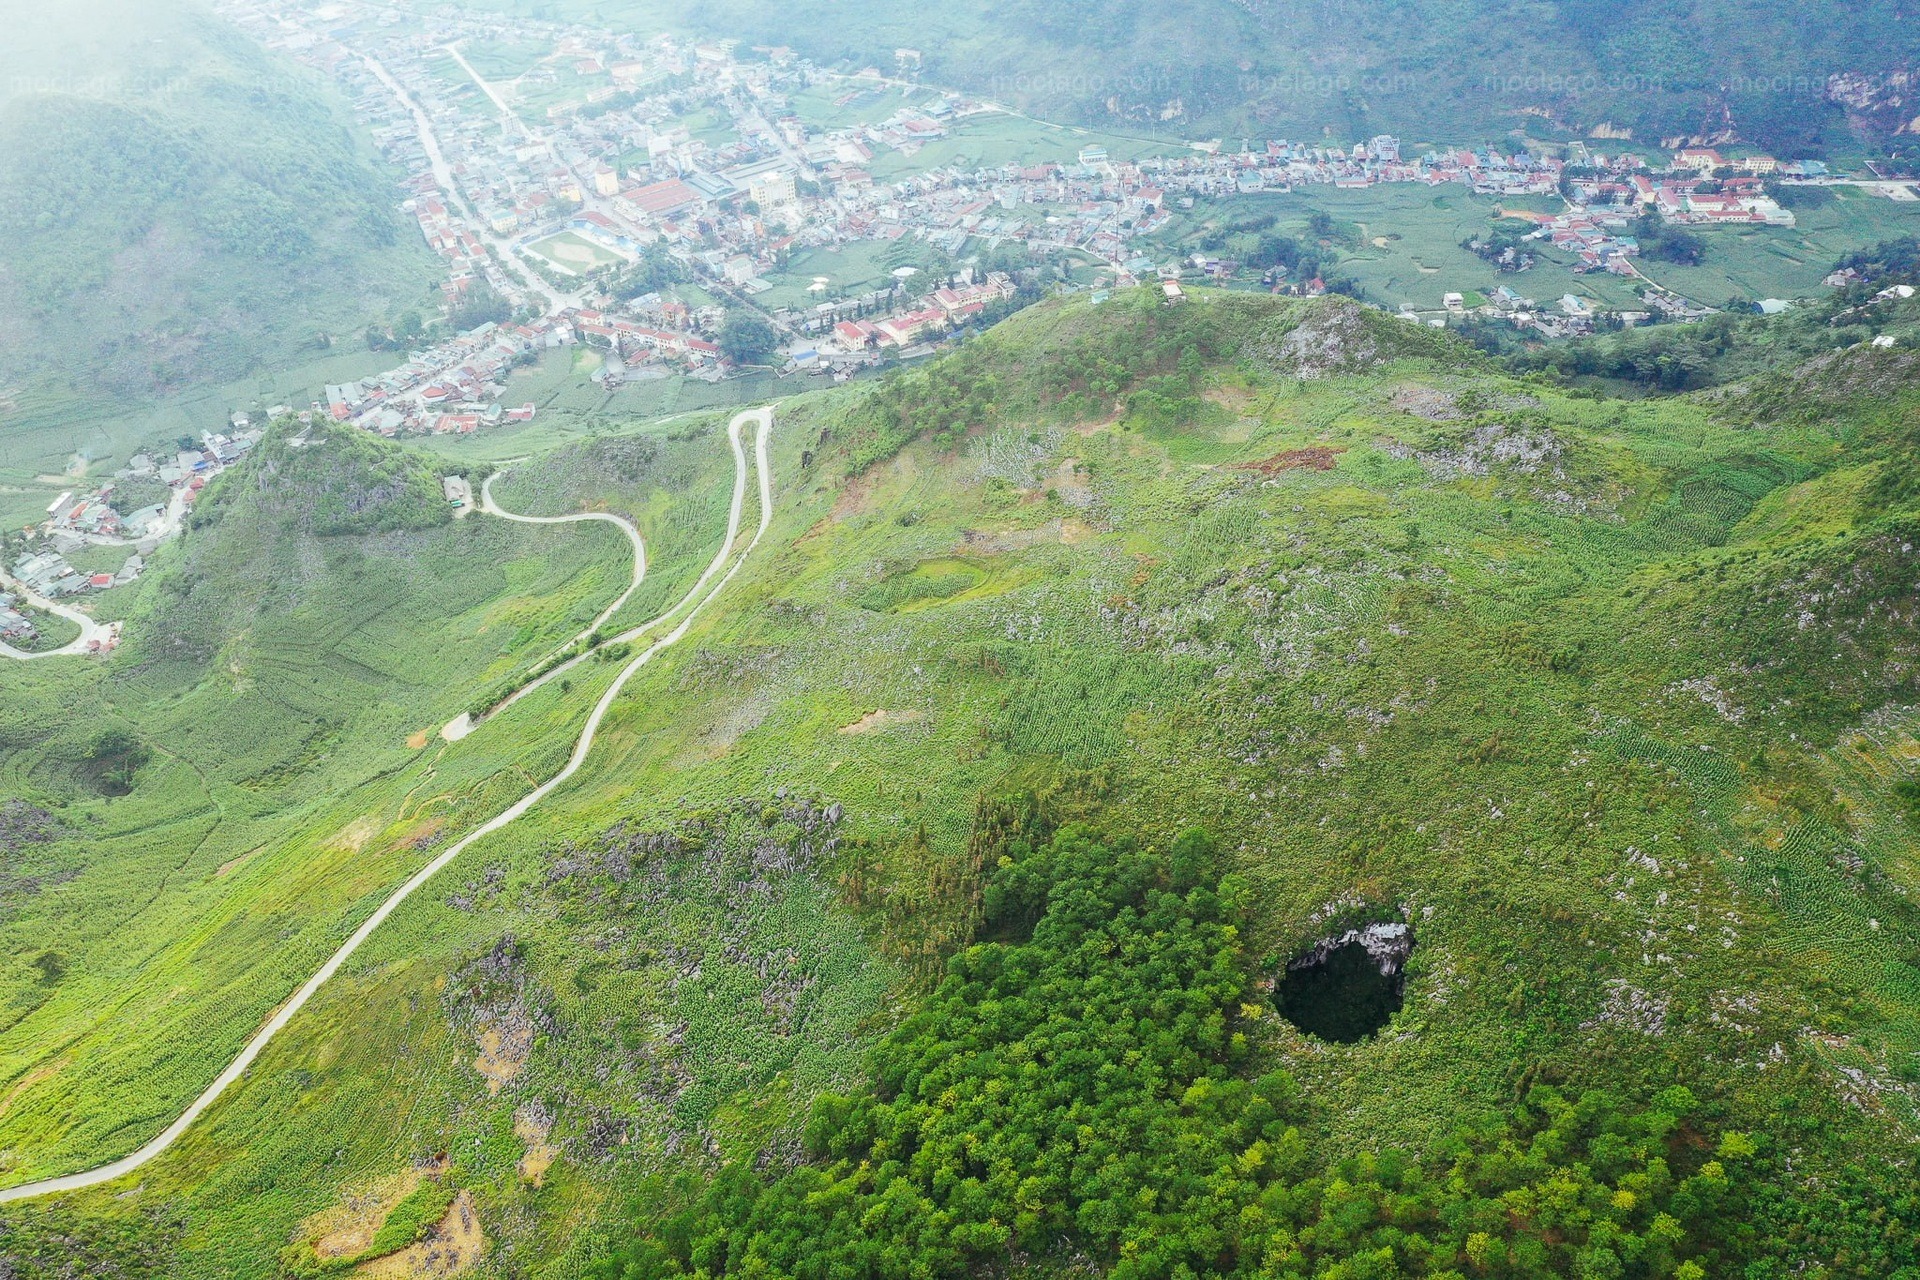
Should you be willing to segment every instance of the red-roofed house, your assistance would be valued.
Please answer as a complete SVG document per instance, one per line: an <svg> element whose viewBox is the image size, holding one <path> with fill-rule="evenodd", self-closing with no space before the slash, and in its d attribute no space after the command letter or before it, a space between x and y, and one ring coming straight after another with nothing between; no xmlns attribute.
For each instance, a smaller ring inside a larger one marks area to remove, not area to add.
<svg viewBox="0 0 1920 1280"><path fill-rule="evenodd" d="M641 217L667 217L691 208L700 202L701 196L689 186L677 178L629 190L618 197L626 206Z"/></svg>
<svg viewBox="0 0 1920 1280"><path fill-rule="evenodd" d="M878 341L878 332L873 326L862 321L841 321L834 328L835 336L843 348L850 352L865 350Z"/></svg>
<svg viewBox="0 0 1920 1280"><path fill-rule="evenodd" d="M908 346L929 332L944 327L947 318L941 310L935 308L909 313L884 320L874 326L882 341L903 347Z"/></svg>

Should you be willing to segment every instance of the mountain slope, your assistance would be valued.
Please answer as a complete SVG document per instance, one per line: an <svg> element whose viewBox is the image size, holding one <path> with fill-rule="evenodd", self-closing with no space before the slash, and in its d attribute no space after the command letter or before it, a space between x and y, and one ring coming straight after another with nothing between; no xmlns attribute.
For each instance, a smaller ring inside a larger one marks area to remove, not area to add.
<svg viewBox="0 0 1920 1280"><path fill-rule="evenodd" d="M113 663L9 664L0 791L62 819L55 837L1 848L0 923L11 961L0 969L0 1067L17 1086L3 1115L10 1175L47 1161L73 1163L129 1139L195 1095L259 1020L328 951L365 896L388 891L449 837L552 766L547 737L449 762L436 732L482 692L562 645L629 583L626 540L604 529L550 529L450 516L434 472L420 456L349 428L279 426L248 459L207 487L186 538L156 555ZM530 699L531 724L549 709Z"/></svg>
<svg viewBox="0 0 1920 1280"><path fill-rule="evenodd" d="M791 1275L1889 1275L1920 1265L1912 1160L1920 1018L1915 677L1910 382L1877 378L1871 350L1833 356L1809 412L1782 413L1780 385L1712 397L1620 400L1503 373L1445 335L1349 304L1203 292L1177 308L1146 289L1035 306L929 366L779 407L773 524L720 603L628 686L576 780L406 904L213 1111L140 1181L72 1198L45 1220L0 1214L0 1247L108 1260L138 1223L165 1223L165 1275L275 1277L320 1269L349 1229L393 1239L421 1204L443 1207L441 1256L486 1234L486 1269L535 1277ZM398 873L423 814L452 790L463 822L513 792L460 789L511 759L537 773L603 686L597 663L439 754L338 794L312 841L258 862L262 878L313 860L271 927L340 919L335 877ZM52 1036L22 1036L0 1082L32 1080L0 1123L9 1150L57 1161L112 1124L96 1105L163 1114L179 1026L121 1018L114 1093L86 1093L97 1057L46 1070ZM495 489L564 506L585 497L671 521L682 498L640 492L687 466L683 450L591 442L535 460ZM1306 970L1356 930L1401 941L1402 987L1318 997ZM52 986L101 999L122 977L70 962ZM355 856L336 851L351 815L372 830ZM331 765L293 767L284 786L322 784ZM147 1097L129 1081L155 1059L168 1065Z"/></svg>
<svg viewBox="0 0 1920 1280"><path fill-rule="evenodd" d="M85 20L42 6L13 5L4 15L18 35L0 56L0 389L7 404L0 417L11 450L39 442L21 435L77 416L75 402L101 407L243 376L265 361L284 364L426 290L434 269L429 253L399 221L392 177L350 130L351 116L312 76L254 45L190 0L138 4L117 1L91 7Z"/></svg>
<svg viewBox="0 0 1920 1280"><path fill-rule="evenodd" d="M1908 1167L1862 1170L1849 1153L1913 1131L1920 918L1912 906L1915 582L1903 564L1915 510L1901 488L1914 393L1882 378L1792 421L1756 419L1748 405L1582 401L1491 375L1380 316L1376 351L1356 342L1345 312L1226 297L1170 312L1150 296L1017 317L968 351L826 420L860 478L796 545L766 617L738 625L739 643L779 650L788 675L735 678L766 710L756 758L886 820L841 873L885 945L944 944L944 982L871 1051L867 1071L815 1102L791 1173L749 1145L705 1184L646 1186L636 1235L609 1276L926 1273L1287 1275L1892 1274L1920 1263L1920 1218ZM1286 960L1369 915L1409 921L1417 941L1406 1005L1377 1039L1340 1047L1288 1026ZM930 410L931 444L889 451L902 406L952 407L964 392L966 444ZM885 744L846 747L808 728L877 705ZM1361 356L1335 371L1273 358L1302 346ZM1182 869L1182 833L1198 827L1225 851ZM945 770L981 779L993 805L964 809ZM1242 941L1194 956L1222 911ZM1342 334L1339 344L1250 341L1274 331ZM1547 1211L1549 1184L1588 1209ZM1167 1092L1124 1093L1136 1070Z"/></svg>
<svg viewBox="0 0 1920 1280"><path fill-rule="evenodd" d="M1846 139L1840 112L1826 103L1828 76L1847 75L1873 90L1872 127L1891 133L1914 113L1901 87L1920 52L1920 32L1898 3L1811 6L1787 0L1690 0L1681 6L1640 0L1364 0L1190 0L1177 6L1129 0L976 0L931 11L879 0L771 11L748 0L724 0L701 9L699 26L761 43L787 44L824 61L892 69L895 48L920 49L928 79L1075 122L1194 134L1218 133L1352 141L1386 130L1423 142L1473 143L1498 139L1510 128L1549 129L1543 114L1580 133L1608 123L1642 141L1734 130L1749 142L1791 155ZM646 28L686 24L686 13L645 0L537 6ZM534 6L497 0L521 14Z"/></svg>

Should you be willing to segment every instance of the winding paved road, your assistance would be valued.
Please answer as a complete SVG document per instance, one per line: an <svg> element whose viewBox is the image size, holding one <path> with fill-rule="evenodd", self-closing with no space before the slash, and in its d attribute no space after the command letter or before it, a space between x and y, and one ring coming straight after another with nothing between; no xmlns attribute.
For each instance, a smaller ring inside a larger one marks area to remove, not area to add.
<svg viewBox="0 0 1920 1280"><path fill-rule="evenodd" d="M730 536L714 566L725 562L737 537L745 490L746 460L739 431L748 421L756 422L755 467L758 473L761 508L757 533L717 584L706 590L715 569L704 575L675 608L692 605L678 625L628 663L593 707L568 762L560 772L500 814L462 838L395 890L272 1016L214 1081L159 1135L129 1155L85 1171L0 1189L0 1203L86 1188L115 1180L142 1167L172 1146L247 1069L273 1039L373 933L409 897L471 845L517 820L574 776L586 762L602 722L630 679L656 656L682 638L703 609L717 598L745 563L772 520L768 446L773 420L772 408L743 411L730 422L729 435L736 461L736 480L729 525Z"/></svg>
<svg viewBox="0 0 1920 1280"><path fill-rule="evenodd" d="M82 613L41 596L3 571L0 571L0 589L19 595L30 605L79 625L82 631L77 639L60 648L33 652L23 651L0 642L0 657L27 660L64 656L83 656L89 653L88 643L93 640L103 646L110 640L111 628Z"/></svg>
<svg viewBox="0 0 1920 1280"><path fill-rule="evenodd" d="M685 598L664 613L611 638L610 644L631 643L671 618L687 601L697 597L709 581L726 565L738 537L746 490L747 464L739 429L747 420L757 418L764 423L757 447L756 467L761 477L762 511L770 509L771 497L768 485L765 429L771 426L771 408L739 413L730 424L728 434L736 469L727 532L714 559ZM506 710L518 701L593 657L596 651L590 649L558 665L514 692L489 713L489 718ZM537 519L530 517L515 517L497 509L490 498L489 487L495 477L490 476L482 488L483 510L512 519ZM464 717L443 729L443 736L453 739L472 731L471 717ZM625 602L625 596L596 623L595 630ZM586 517L577 516L539 519L564 521ZM640 545L637 530L632 530L636 545Z"/></svg>
<svg viewBox="0 0 1920 1280"><path fill-rule="evenodd" d="M551 517L520 515L498 507L491 495L491 485L500 473L494 473L482 483L480 498L480 511L516 523L547 525L588 522L610 523L618 527L629 540L634 550L634 567L630 585L591 623L568 643L576 643L593 634L623 607L643 582L647 571L645 544L636 526L624 517L602 512L593 512Z"/></svg>

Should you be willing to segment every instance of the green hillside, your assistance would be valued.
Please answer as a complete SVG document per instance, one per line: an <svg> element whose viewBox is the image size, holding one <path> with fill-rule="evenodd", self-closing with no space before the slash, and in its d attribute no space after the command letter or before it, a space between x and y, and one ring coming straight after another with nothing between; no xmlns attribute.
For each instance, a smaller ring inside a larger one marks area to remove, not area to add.
<svg viewBox="0 0 1920 1280"><path fill-rule="evenodd" d="M90 6L86 20L47 6L7 5L9 39L0 51L0 466L55 471L74 448L110 453L116 443L89 427L170 393L324 356L330 340L422 297L436 274L432 257L397 213L393 176L352 129L352 116L315 75L259 48L191 0L113 1Z"/></svg>
<svg viewBox="0 0 1920 1280"><path fill-rule="evenodd" d="M1911 17L1889 3L1810 6L1789 0L1694 0L1672 5L1642 0L1421 0L1351 4L1221 0L1171 6L1135 0L982 0L930 10L879 0L770 9L751 0L725 0L700 7L698 16L648 0L489 0L492 7L520 15L584 17L641 30L688 26L784 46L850 69L870 64L892 74L896 48L919 49L928 82L956 86L1056 118L1175 137L1225 133L1352 141L1386 130L1427 142L1495 141L1511 129L1584 132L1604 124L1631 131L1643 145L1668 136L1719 132L1729 121L1748 142L1794 154L1848 142L1847 121L1824 101L1828 75L1849 72L1868 81L1906 71L1920 49ZM1907 122L1898 91L1889 91L1858 122L1881 138Z"/></svg>
<svg viewBox="0 0 1920 1280"><path fill-rule="evenodd" d="M419 457L347 428L313 430L277 429L251 458L209 487L183 545L168 548L139 590L115 664L9 664L0 792L40 817L29 838L0 829L7 964L0 972L0 1053L16 1086L4 1111L6 1166L15 1174L128 1140L200 1091L213 1069L336 943L340 927L462 829L504 807L532 775L551 773L564 724L537 731L554 709L531 698L519 714L533 731L517 748L449 762L436 732L473 698L562 645L628 583L627 541L603 527L550 529L450 516L435 477ZM655 566L665 590L683 575L676 561ZM710 544L725 522L723 510L704 533Z"/></svg>
<svg viewBox="0 0 1920 1280"><path fill-rule="evenodd" d="M1036 306L928 367L779 407L771 529L717 605L625 687L582 774L409 900L176 1148L129 1180L55 1201L0 1206L0 1254L19 1276L418 1274L493 1276L1895 1276L1920 1266L1911 1148L1920 1065L1920 919L1912 908L1917 780L1912 357L1862 349L1695 398L1620 399L1501 372L1446 336L1348 303L1205 293L1174 309L1147 290ZM158 1129L386 888L553 771L614 665L594 662L452 743L404 742L566 636L618 589L622 549L607 530L443 521L410 454L333 432L303 457L283 438L226 480L153 585L112 665L34 670L0 748L8 1025L0 1035L0 1175L13 1182L129 1151ZM676 596L716 548L732 463L711 422L626 431L515 464L494 493L525 511L616 510L640 521ZM1408 925L1403 988L1318 987L1290 962L1358 928Z"/></svg>

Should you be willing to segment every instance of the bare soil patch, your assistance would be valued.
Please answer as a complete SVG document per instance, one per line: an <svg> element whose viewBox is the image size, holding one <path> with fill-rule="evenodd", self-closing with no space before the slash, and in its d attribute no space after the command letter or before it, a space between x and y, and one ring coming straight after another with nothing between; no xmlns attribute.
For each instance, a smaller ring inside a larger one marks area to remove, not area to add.
<svg viewBox="0 0 1920 1280"><path fill-rule="evenodd" d="M1456 420L1464 416L1457 408L1455 398L1447 393L1425 386L1405 386L1396 391L1390 402L1391 409L1431 421L1447 421Z"/></svg>
<svg viewBox="0 0 1920 1280"><path fill-rule="evenodd" d="M487 1080L489 1095L497 1095L502 1087L512 1081L524 1067L530 1055L534 1029L522 1011L516 1009L503 1017L486 1025L476 1037L480 1050L473 1064L474 1070Z"/></svg>
<svg viewBox="0 0 1920 1280"><path fill-rule="evenodd" d="M350 823L334 836L328 847L358 854L378 832L372 816L363 816Z"/></svg>
<svg viewBox="0 0 1920 1280"><path fill-rule="evenodd" d="M518 1166L521 1177L536 1187L542 1186L547 1172L560 1155L560 1149L550 1142L552 1120L535 1107L524 1106L516 1110L514 1117L514 1133L525 1146L525 1152Z"/></svg>
<svg viewBox="0 0 1920 1280"><path fill-rule="evenodd" d="M367 1250L389 1212L420 1184L422 1173L415 1168L367 1182L355 1184L342 1189L340 1203L317 1213L303 1223L295 1238L312 1238L315 1255L324 1260L353 1257Z"/></svg>
<svg viewBox="0 0 1920 1280"><path fill-rule="evenodd" d="M247 863L258 854L264 850L264 845L232 858L224 863L215 871L215 878L224 878Z"/></svg>
<svg viewBox="0 0 1920 1280"><path fill-rule="evenodd" d="M1337 464L1338 455L1345 450L1325 446L1310 447L1283 451L1267 459L1242 465L1242 469L1254 471L1271 476L1289 470L1331 471Z"/></svg>
<svg viewBox="0 0 1920 1280"><path fill-rule="evenodd" d="M32 1088L57 1074L66 1065L66 1059L57 1062L43 1065L34 1069L14 1084L0 1100L0 1116L3 1116L20 1096Z"/></svg>
<svg viewBox="0 0 1920 1280"><path fill-rule="evenodd" d="M923 718L923 713L917 710L892 711L884 709L878 709L841 728L837 732L844 735L858 735L873 732L891 725L917 722Z"/></svg>
<svg viewBox="0 0 1920 1280"><path fill-rule="evenodd" d="M469 1271L478 1264L486 1251L487 1237L479 1221L471 1192L462 1189L445 1216L425 1240L397 1253L362 1264L353 1274L373 1280L417 1280L428 1277L449 1277Z"/></svg>

